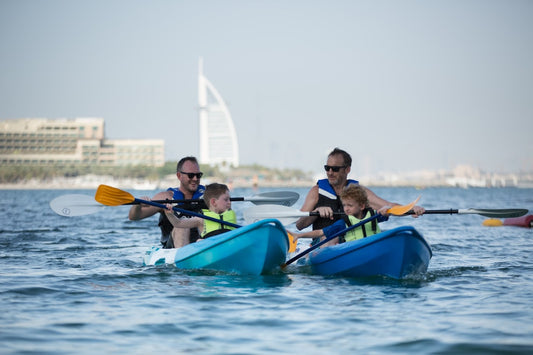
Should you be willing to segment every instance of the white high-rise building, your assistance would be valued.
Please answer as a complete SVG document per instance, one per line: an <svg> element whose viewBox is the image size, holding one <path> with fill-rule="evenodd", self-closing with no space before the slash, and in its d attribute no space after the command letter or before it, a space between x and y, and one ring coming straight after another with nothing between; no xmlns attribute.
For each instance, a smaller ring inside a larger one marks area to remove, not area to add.
<svg viewBox="0 0 533 355"><path fill-rule="evenodd" d="M201 164L208 164L214 166L232 166L237 167L239 164L239 159L238 144L236 132L230 113L224 101L219 93L212 84L203 74L203 61L200 57L199 62L198 91L199 117L200 153L199 159Z"/></svg>

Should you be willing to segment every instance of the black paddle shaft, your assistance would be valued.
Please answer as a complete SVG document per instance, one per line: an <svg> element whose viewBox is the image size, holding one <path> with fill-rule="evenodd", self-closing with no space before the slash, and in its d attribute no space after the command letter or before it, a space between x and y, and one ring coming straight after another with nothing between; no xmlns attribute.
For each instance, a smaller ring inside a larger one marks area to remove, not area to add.
<svg viewBox="0 0 533 355"><path fill-rule="evenodd" d="M167 199L165 200L151 200L151 202L162 204L171 203L176 203L183 204L184 207L188 207L188 208L192 207L196 208L207 209L207 205L203 199L191 199L173 200ZM133 201L124 205L136 205L141 204L141 203L137 201ZM240 200L235 200L238 201L242 201Z"/></svg>
<svg viewBox="0 0 533 355"><path fill-rule="evenodd" d="M459 209L442 209L438 210L427 210L423 213L426 214L458 214ZM412 215L416 213L412 210L409 211L404 214L408 215Z"/></svg>
<svg viewBox="0 0 533 355"><path fill-rule="evenodd" d="M471 208L469 209L456 209L434 210L425 210L424 214L476 214L492 218L508 218L519 217L524 215L528 213L528 209L475 209ZM413 210L406 212L406 215L414 214Z"/></svg>

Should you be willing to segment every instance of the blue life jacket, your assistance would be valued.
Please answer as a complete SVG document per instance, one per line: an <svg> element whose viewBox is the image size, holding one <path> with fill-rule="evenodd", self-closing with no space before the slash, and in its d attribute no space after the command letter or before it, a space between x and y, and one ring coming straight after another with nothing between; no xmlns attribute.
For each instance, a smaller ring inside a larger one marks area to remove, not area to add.
<svg viewBox="0 0 533 355"><path fill-rule="evenodd" d="M321 207L330 207L334 213L342 213L344 212L342 203L339 196L337 196L336 192L327 179L323 179L316 181L319 189L319 196L318 201L314 208ZM322 229L332 224L336 221L343 218L340 216L334 216L334 219L323 218L319 217L313 222L312 227L313 230L317 230ZM360 184L357 180L348 179L346 185L347 186L350 184ZM314 238L312 242L313 245L319 241L319 238Z"/></svg>
<svg viewBox="0 0 533 355"><path fill-rule="evenodd" d="M161 230L161 237L160 241L164 248L174 248L171 236L171 234L173 227L163 211L160 215L158 224ZM200 184L197 191L193 194L192 199L201 199L197 202L193 202L179 203L178 205L180 209L182 209L200 213L202 209L206 207L203 199L203 195L206 187ZM177 188L168 188L167 191L173 191L173 200L181 200L185 199L184 193ZM199 238L199 233L197 228L192 228L190 231L190 242L193 243Z"/></svg>

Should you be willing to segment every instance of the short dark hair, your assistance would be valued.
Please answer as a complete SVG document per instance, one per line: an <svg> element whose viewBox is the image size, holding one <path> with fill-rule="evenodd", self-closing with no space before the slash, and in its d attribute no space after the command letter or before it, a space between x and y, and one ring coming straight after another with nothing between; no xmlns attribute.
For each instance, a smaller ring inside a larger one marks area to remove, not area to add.
<svg viewBox="0 0 533 355"><path fill-rule="evenodd" d="M227 185L218 183L212 183L208 185L207 184L204 194L203 198L209 209L210 205L210 199L213 198L217 198L221 196L223 194L229 191L229 189Z"/></svg>
<svg viewBox="0 0 533 355"><path fill-rule="evenodd" d="M180 172L183 166L186 161L190 161L196 164L197 165L199 165L197 160L196 157L192 156L187 156L178 161L177 166L177 172Z"/></svg>
<svg viewBox="0 0 533 355"><path fill-rule="evenodd" d="M328 157L331 156L338 155L342 155L345 167L351 167L352 161L350 154L343 150L336 147L329 153Z"/></svg>

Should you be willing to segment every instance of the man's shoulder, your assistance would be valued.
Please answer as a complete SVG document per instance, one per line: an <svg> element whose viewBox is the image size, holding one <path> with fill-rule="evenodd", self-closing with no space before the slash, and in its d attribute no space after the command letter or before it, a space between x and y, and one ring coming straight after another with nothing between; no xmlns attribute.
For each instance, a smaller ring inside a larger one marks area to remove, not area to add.
<svg viewBox="0 0 533 355"><path fill-rule="evenodd" d="M317 195L318 197L319 187L318 185L317 185L315 185L311 187L308 193L308 195Z"/></svg>

